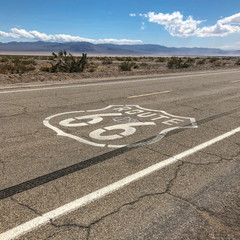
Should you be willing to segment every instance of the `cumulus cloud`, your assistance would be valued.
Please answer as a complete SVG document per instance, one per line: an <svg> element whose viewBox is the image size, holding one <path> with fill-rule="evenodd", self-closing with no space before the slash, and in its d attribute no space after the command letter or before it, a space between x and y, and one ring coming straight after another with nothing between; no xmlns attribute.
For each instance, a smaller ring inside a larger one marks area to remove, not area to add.
<svg viewBox="0 0 240 240"><path fill-rule="evenodd" d="M235 26L227 24L224 24L217 22L215 25L201 28L197 29L197 30L195 33L196 36L201 37L222 37L226 36L230 34L236 33L240 33L240 28L239 26Z"/></svg>
<svg viewBox="0 0 240 240"><path fill-rule="evenodd" d="M197 25L201 23L203 21L199 21L195 20L190 16L185 20L183 20L183 15L179 12L174 12L171 14L167 13L167 14L160 13L156 14L153 12L149 12L147 15L149 22L151 22L159 24L165 26L165 28L172 36L185 37L192 36L195 32L197 29Z"/></svg>
<svg viewBox="0 0 240 240"><path fill-rule="evenodd" d="M238 13L229 17L224 18L218 21L219 23L224 24L240 24L240 13Z"/></svg>
<svg viewBox="0 0 240 240"><path fill-rule="evenodd" d="M167 13L166 14L162 13L157 14L153 12L149 12L148 14L141 14L139 15L148 18L148 21L151 22L156 23L165 27L165 28L172 36L185 37L197 36L198 37L221 37L226 36L233 33L240 33L240 26L238 26L240 23L240 13L218 20L216 24L212 26L199 27L200 24L205 21L199 20L194 20L192 16L188 16L185 20L183 15L177 11L171 14Z"/></svg>
<svg viewBox="0 0 240 240"><path fill-rule="evenodd" d="M129 16L134 17L136 17L136 14L134 13L130 13Z"/></svg>
<svg viewBox="0 0 240 240"><path fill-rule="evenodd" d="M7 37L17 39L30 39L46 41L50 41L69 42L88 42L97 44L98 43L103 43L122 44L131 44L142 43L142 41L140 40L120 39L93 39L85 38L77 36L73 36L65 34L60 34L50 35L36 31L27 31L23 29L11 28L10 32L6 32L0 31L0 37Z"/></svg>

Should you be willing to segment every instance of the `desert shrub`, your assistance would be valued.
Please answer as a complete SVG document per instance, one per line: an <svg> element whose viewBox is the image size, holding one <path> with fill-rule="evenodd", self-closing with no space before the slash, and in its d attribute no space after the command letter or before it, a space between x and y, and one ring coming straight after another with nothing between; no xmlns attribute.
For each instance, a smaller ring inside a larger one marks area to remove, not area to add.
<svg viewBox="0 0 240 240"><path fill-rule="evenodd" d="M152 61L154 60L154 57L148 57L149 60Z"/></svg>
<svg viewBox="0 0 240 240"><path fill-rule="evenodd" d="M14 63L16 64L12 65L12 67L10 71L11 74L17 73L20 74L35 70L35 67L31 65L29 66L30 65L26 65L20 61L19 63Z"/></svg>
<svg viewBox="0 0 240 240"><path fill-rule="evenodd" d="M0 74L6 74L10 73L10 72L12 69L12 65L8 63L4 63L6 64L0 64Z"/></svg>
<svg viewBox="0 0 240 240"><path fill-rule="evenodd" d="M5 74L20 74L31 71L35 70L35 67L31 64L27 64L19 57L14 57L13 59L12 57L12 62L9 58L8 62L3 62L5 63L0 64L0 73Z"/></svg>
<svg viewBox="0 0 240 240"><path fill-rule="evenodd" d="M82 72L84 69L87 63L87 54L82 53L82 57L73 57L69 52L69 54L64 50L65 51L61 51L57 54L53 52L52 55L53 61L51 64L53 65L47 70L46 68L45 71L52 72L69 72L67 73L76 72Z"/></svg>
<svg viewBox="0 0 240 240"><path fill-rule="evenodd" d="M164 57L159 57L154 61L159 62L165 62L166 60L166 58Z"/></svg>
<svg viewBox="0 0 240 240"><path fill-rule="evenodd" d="M196 58L187 58L186 63L192 65L194 64L196 60L194 59Z"/></svg>
<svg viewBox="0 0 240 240"><path fill-rule="evenodd" d="M25 65L36 65L36 64L35 60L31 59L26 59L28 60L22 60L21 62Z"/></svg>
<svg viewBox="0 0 240 240"><path fill-rule="evenodd" d="M238 65L239 67L240 63L240 59L238 59L235 63L235 65Z"/></svg>
<svg viewBox="0 0 240 240"><path fill-rule="evenodd" d="M104 65L112 64L112 60L108 58L106 60L105 58L102 62L103 66Z"/></svg>
<svg viewBox="0 0 240 240"><path fill-rule="evenodd" d="M129 62L133 60L132 57L125 57L125 61L129 61Z"/></svg>
<svg viewBox="0 0 240 240"><path fill-rule="evenodd" d="M180 58L175 57L171 57L168 61L167 67L170 69L179 68L181 68L178 66L180 66L183 60Z"/></svg>
<svg viewBox="0 0 240 240"><path fill-rule="evenodd" d="M131 69L135 64L133 62L126 61L122 62L119 66L119 69L123 71L131 71Z"/></svg>
<svg viewBox="0 0 240 240"><path fill-rule="evenodd" d="M87 71L90 72L95 72L95 68L91 68Z"/></svg>
<svg viewBox="0 0 240 240"><path fill-rule="evenodd" d="M125 58L123 57L116 57L116 60L119 61L125 61Z"/></svg>
<svg viewBox="0 0 240 240"><path fill-rule="evenodd" d="M215 68L216 67L220 67L222 65L221 62L218 61L214 63Z"/></svg>
<svg viewBox="0 0 240 240"><path fill-rule="evenodd" d="M8 62L10 59L10 57L4 56L5 57L1 57L0 62Z"/></svg>
<svg viewBox="0 0 240 240"><path fill-rule="evenodd" d="M210 63L214 63L219 60L217 59L219 58L214 57L210 58L209 57L209 61Z"/></svg>
<svg viewBox="0 0 240 240"><path fill-rule="evenodd" d="M174 69L187 68L191 66L189 65L191 64L187 63L187 59L185 62L182 58L175 57L171 57L168 61L167 67L170 69Z"/></svg>
<svg viewBox="0 0 240 240"><path fill-rule="evenodd" d="M140 66L143 67L147 67L149 65L146 63L141 63Z"/></svg>
<svg viewBox="0 0 240 240"><path fill-rule="evenodd" d="M35 56L35 60L50 60L51 57L49 56Z"/></svg>
<svg viewBox="0 0 240 240"><path fill-rule="evenodd" d="M197 61L196 64L199 65L204 65L206 63L206 59L201 59Z"/></svg>
<svg viewBox="0 0 240 240"><path fill-rule="evenodd" d="M185 62L179 66L181 67L179 68L188 68L192 66L186 62Z"/></svg>
<svg viewBox="0 0 240 240"><path fill-rule="evenodd" d="M48 67L44 67L46 66L42 67L41 66L40 71L46 72L50 72L50 68Z"/></svg>
<svg viewBox="0 0 240 240"><path fill-rule="evenodd" d="M11 61L13 64L18 64L20 61L21 60L19 56L12 56Z"/></svg>

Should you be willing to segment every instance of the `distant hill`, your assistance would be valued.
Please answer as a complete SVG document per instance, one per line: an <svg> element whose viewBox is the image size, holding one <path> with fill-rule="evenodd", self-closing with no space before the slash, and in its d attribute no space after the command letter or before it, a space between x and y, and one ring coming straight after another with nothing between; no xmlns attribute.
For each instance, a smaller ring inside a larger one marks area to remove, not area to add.
<svg viewBox="0 0 240 240"><path fill-rule="evenodd" d="M65 50L72 53L82 53L82 52L91 54L122 55L179 55L212 56L226 56L224 55L240 56L240 51L227 51L215 48L183 48L167 47L159 45L153 44L122 45L110 44L94 44L87 42L69 42L65 43L51 42L38 41L36 42L18 42L0 43L0 52L57 52L61 50Z"/></svg>

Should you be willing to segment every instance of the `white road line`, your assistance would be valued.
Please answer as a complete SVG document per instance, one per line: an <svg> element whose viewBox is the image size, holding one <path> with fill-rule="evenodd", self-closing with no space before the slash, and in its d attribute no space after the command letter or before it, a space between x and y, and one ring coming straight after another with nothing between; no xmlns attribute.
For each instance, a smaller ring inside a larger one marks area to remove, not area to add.
<svg viewBox="0 0 240 240"><path fill-rule="evenodd" d="M167 80L165 79L187 78L201 76L205 76L223 74L236 73L240 72L240 71L230 71L228 72L223 72L207 73L201 74L183 75L179 76L163 77L149 78L137 80L127 80L111 82L100 83L84 84L80 84L61 86L43 87L26 89L12 90L5 91L1 91L1 87L0 90L0 94L5 94L23 92L40 91L49 90L62 89L73 88L77 88L93 86L112 85L119 84L132 83L137 82L154 81Z"/></svg>
<svg viewBox="0 0 240 240"><path fill-rule="evenodd" d="M192 148L174 156L151 166L147 168L126 177L118 181L80 198L64 205L51 211L22 224L1 234L0 235L0 240L9 240L13 239L33 230L34 229L40 226L48 223L52 220L69 213L77 209L90 203L95 200L99 199L128 185L131 183L140 179L180 160L209 146L218 142L239 132L240 132L240 127L232 130L228 132Z"/></svg>

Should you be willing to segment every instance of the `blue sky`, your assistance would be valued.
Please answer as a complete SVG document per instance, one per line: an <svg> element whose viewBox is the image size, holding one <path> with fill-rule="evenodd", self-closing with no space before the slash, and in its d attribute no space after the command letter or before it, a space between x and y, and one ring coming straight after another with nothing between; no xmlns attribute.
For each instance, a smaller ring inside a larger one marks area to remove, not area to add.
<svg viewBox="0 0 240 240"><path fill-rule="evenodd" d="M90 0L86 1L78 0L7 0L0 0L0 42L19 41L36 41L40 40L61 42L66 41L87 41L95 43L104 43L131 44L135 43L152 44L158 44L167 46L184 47L214 47L240 49L240 0L190 0Z"/></svg>

